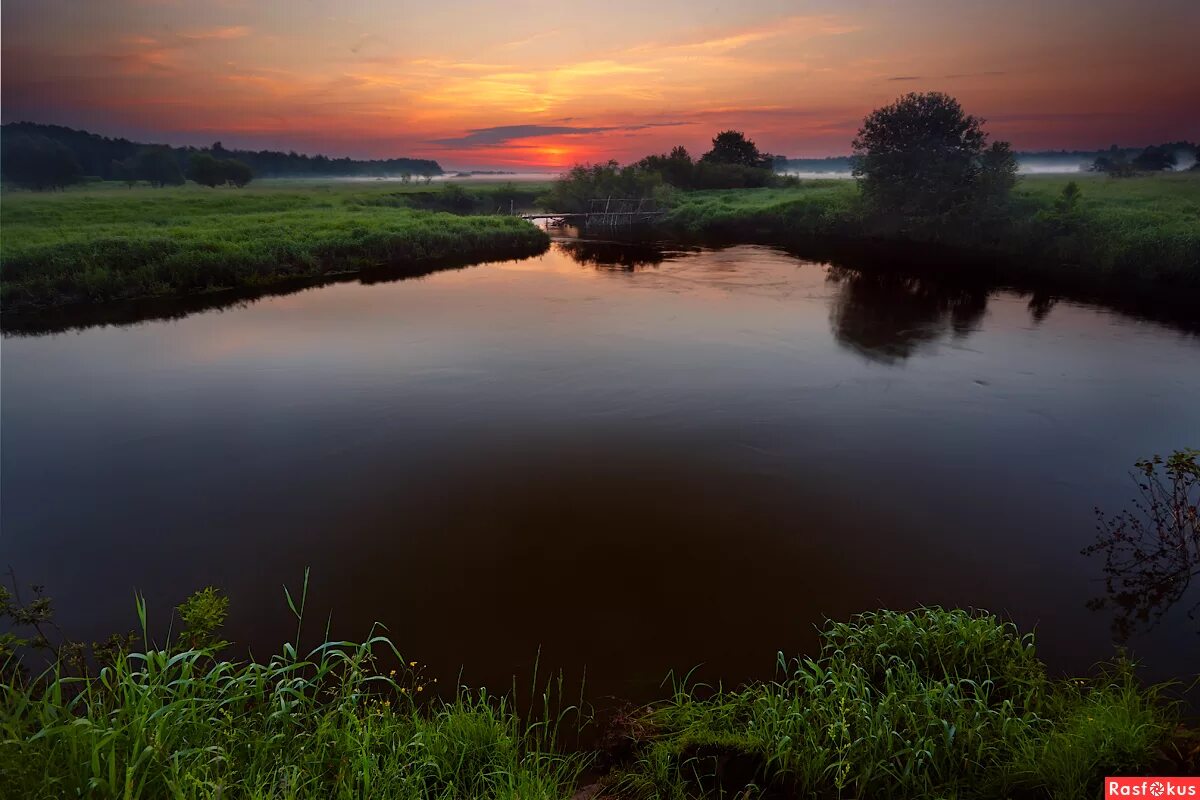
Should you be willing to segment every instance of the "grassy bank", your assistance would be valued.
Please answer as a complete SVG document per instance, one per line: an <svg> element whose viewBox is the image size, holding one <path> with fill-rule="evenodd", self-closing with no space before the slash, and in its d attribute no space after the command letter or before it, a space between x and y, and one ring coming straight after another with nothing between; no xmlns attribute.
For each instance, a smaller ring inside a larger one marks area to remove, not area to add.
<svg viewBox="0 0 1200 800"><path fill-rule="evenodd" d="M1000 261L1002 275L1067 282L1085 289L1119 282L1140 282L1170 288L1200 289L1200 175L1185 174L1116 179L1084 174L1077 176L1030 176L1022 178L1007 205L989 216L920 224L870 215L862 203L853 181L806 181L796 188L728 190L680 194L664 224L673 230L733 237L792 241L810 237L850 240L878 240L937 244ZM1073 180L1081 191L1076 201L1066 201L1062 191Z"/></svg>
<svg viewBox="0 0 1200 800"><path fill-rule="evenodd" d="M310 278L380 266L413 266L525 256L543 251L549 241L544 233L520 219L469 214L527 202L539 187L478 186L470 189L349 183L299 184L281 181L242 190L205 188L192 185L175 189L105 187L46 194L6 192L0 210L4 241L0 242L0 308L7 311L150 296L185 295L222 289L268 287L281 281Z"/></svg>
<svg viewBox="0 0 1200 800"><path fill-rule="evenodd" d="M1178 738L1174 708L1155 687L1141 687L1126 664L1082 680L1053 680L1037 658L1032 638L987 615L929 609L908 614L881 612L827 626L819 657L780 662L780 679L727 691L679 685L672 697L621 718L605 738L602 752L581 751L563 745L582 720L575 707L561 705L561 682L535 692L534 707L519 713L511 697L464 689L437 698L412 662L396 671L384 665L402 661L389 640L378 635L362 643L328 642L303 655L295 642L265 663L227 659L210 628L187 625L172 645L109 655L106 667L88 677L65 677L63 665L40 677L23 677L8 663L0 693L0 782L18 797L524 798L568 798L586 773L612 798L771 797L1093 797L1104 774L1184 768L1163 758ZM183 617L224 613L210 591L181 606Z"/></svg>
<svg viewBox="0 0 1200 800"><path fill-rule="evenodd" d="M638 798L737 796L749 784L781 797L1010 797L1095 798L1105 774L1133 774L1164 765L1175 729L1173 713L1156 688L1140 687L1128 663L1116 662L1084 679L1052 680L1037 657L1032 637L986 614L924 609L912 613L876 612L825 627L819 657L787 660L780 654L777 680L732 690L678 684L673 698L654 706L630 724L634 755L610 779L623 796Z"/></svg>

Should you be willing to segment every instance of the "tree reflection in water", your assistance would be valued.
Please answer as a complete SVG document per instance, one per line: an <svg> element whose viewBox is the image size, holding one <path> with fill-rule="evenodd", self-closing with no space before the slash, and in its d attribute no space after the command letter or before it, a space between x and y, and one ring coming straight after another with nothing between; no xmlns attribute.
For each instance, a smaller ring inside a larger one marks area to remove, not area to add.
<svg viewBox="0 0 1200 800"><path fill-rule="evenodd" d="M829 269L828 280L838 285L838 293L831 307L831 324L835 338L842 345L871 360L892 363L908 358L922 348L933 344L948 335L955 339L965 338L977 328L987 308L988 290L984 287L955 285L926 278L889 272L861 271L833 265Z"/></svg>
<svg viewBox="0 0 1200 800"><path fill-rule="evenodd" d="M581 265L599 268L626 271L633 271L639 268L659 265L665 260L668 252L655 242L643 242L632 240L609 241L582 239L555 241L555 247Z"/></svg>
<svg viewBox="0 0 1200 800"><path fill-rule="evenodd" d="M1089 601L1088 606L1094 610L1113 609L1113 634L1122 642L1140 628L1150 629L1164 614L1187 594L1192 579L1200 575L1200 528L1197 509L1200 502L1200 450L1181 450L1164 459L1159 456L1138 462L1133 477L1138 488L1138 496L1129 507L1110 517L1097 508L1098 534L1096 543L1082 550L1084 555L1104 553L1106 596ZM1195 619L1200 602L1198 598L1187 611L1190 618Z"/></svg>

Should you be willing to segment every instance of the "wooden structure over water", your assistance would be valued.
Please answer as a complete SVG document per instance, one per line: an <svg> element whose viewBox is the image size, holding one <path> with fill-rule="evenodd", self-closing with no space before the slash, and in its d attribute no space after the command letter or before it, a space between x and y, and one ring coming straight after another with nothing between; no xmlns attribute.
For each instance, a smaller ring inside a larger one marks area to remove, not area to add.
<svg viewBox="0 0 1200 800"><path fill-rule="evenodd" d="M521 214L521 218L531 220L545 220L548 226L559 226L569 224L581 224L586 227L614 227L620 225L645 224L667 213L658 209L653 198L610 198L590 199L588 211L584 212L548 212Z"/></svg>

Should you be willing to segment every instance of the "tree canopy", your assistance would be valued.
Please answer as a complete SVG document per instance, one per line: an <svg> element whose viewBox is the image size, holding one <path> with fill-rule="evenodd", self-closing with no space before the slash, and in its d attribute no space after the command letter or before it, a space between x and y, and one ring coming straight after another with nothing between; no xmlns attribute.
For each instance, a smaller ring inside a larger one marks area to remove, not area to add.
<svg viewBox="0 0 1200 800"><path fill-rule="evenodd" d="M1147 147L1133 159L1132 165L1136 170L1153 171L1171 170L1175 168L1177 161L1175 153L1165 147L1152 145Z"/></svg>
<svg viewBox="0 0 1200 800"><path fill-rule="evenodd" d="M227 158L216 158L212 153L198 152L190 157L187 177L200 185L211 187L229 184L239 187L245 186L253 177L253 172L249 166L239 160ZM213 147L213 152L218 152L219 142Z"/></svg>
<svg viewBox="0 0 1200 800"><path fill-rule="evenodd" d="M879 210L911 217L930 217L974 210L983 202L1003 198L1015 183L1017 163L1008 143L998 142L988 146L982 119L966 114L956 99L940 92L906 94L891 105L875 110L865 120L852 144L855 158L854 171L866 199Z"/></svg>
<svg viewBox="0 0 1200 800"><path fill-rule="evenodd" d="M266 150L255 151L226 148L218 141L210 149L214 157L220 159L233 158L246 164L255 176L268 177L312 176L317 177L370 175L375 176L397 175L404 171L417 175L442 175L441 166L435 160L404 158L362 160ZM122 166L146 147L167 145L151 145L122 138L111 138L68 127L25 122L3 124L3 135L6 139L19 134L42 136L64 146L75 156L85 175L111 180L125 180ZM195 147L169 147L181 168L188 163L191 154L203 150Z"/></svg>
<svg viewBox="0 0 1200 800"><path fill-rule="evenodd" d="M712 149L701 157L702 162L761 168L771 168L774 163L774 156L761 153L755 143L746 137L743 132L732 130L719 132L712 140Z"/></svg>
<svg viewBox="0 0 1200 800"><path fill-rule="evenodd" d="M43 136L18 134L4 137L2 155L3 180L21 187L38 190L62 188L82 180L83 174L80 165L68 148Z"/></svg>
<svg viewBox="0 0 1200 800"><path fill-rule="evenodd" d="M181 185L185 182L185 178L175 155L169 147L161 146L144 147L134 159L131 166L132 171L137 179L146 181L157 187L173 185Z"/></svg>

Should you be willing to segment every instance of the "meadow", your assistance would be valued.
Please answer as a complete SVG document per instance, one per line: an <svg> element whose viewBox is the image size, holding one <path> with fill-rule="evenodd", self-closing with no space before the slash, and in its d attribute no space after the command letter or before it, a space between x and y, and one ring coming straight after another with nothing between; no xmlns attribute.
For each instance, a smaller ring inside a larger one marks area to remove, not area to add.
<svg viewBox="0 0 1200 800"><path fill-rule="evenodd" d="M0 309L17 312L151 296L192 295L232 288L263 289L288 281L314 279L384 266L428 267L524 256L544 251L549 237L528 223L506 216L510 211L545 206L550 197L546 183L403 184L392 181L259 181L244 189L185 187L157 189L104 182L53 193L5 191L0 209ZM1138 284L1156 290L1200 288L1200 175L1185 174L1113 179L1083 173L1072 176L1024 176L1006 206L971 220L937 220L917 226L868 214L852 180L807 180L781 187L664 193L669 212L658 227L668 236L714 235L731 241L764 240L785 244L808 240L933 244L1000 264L999 277L1051 282L1086 291Z"/></svg>
<svg viewBox="0 0 1200 800"><path fill-rule="evenodd" d="M107 184L52 193L5 192L0 210L4 235L0 247L0 307L5 311L25 311L54 306L166 295L187 295L234 288L265 288L282 281L316 278L377 267L413 267L519 257L540 253L549 244L545 233L519 219L494 215L495 210L529 202L537 188L489 184L470 189L395 183L265 181L244 189L211 189L193 185L160 189Z"/></svg>
<svg viewBox="0 0 1200 800"><path fill-rule="evenodd" d="M883 218L868 213L853 182L841 180L804 180L796 187L724 190L678 194L664 225L682 232L788 242L808 237L841 240L922 243L942 246L997 261L1001 277L1061 283L1085 290L1137 283L1161 289L1200 288L1200 175L1185 173L1117 179L1086 173L1067 175L1022 176L1007 204L972 219L930 220L920 224ZM1072 182L1079 191L1066 189Z"/></svg>
<svg viewBox="0 0 1200 800"><path fill-rule="evenodd" d="M730 689L676 683L671 697L616 717L596 749L578 747L578 733L590 720L585 708L564 698L562 677L533 685L526 708L518 708L515 691L501 695L460 687L441 694L415 661L406 662L381 630L361 642L328 640L309 650L301 650L304 592L286 597L298 620L296 639L264 662L232 658L217 637L225 600L210 587L179 606L180 631L162 644L108 650L100 668L69 676L63 661L39 676L15 669L11 649L0 684L0 781L13 797L232 798L537 798L866 797L1021 797L1065 799L1096 797L1102 776L1156 769L1170 775L1195 766L1195 736L1178 727L1178 709L1162 687L1139 685L1130 664L1118 661L1083 679L1052 679L1037 657L1033 637L986 613L927 608L908 613L881 611L826 625L817 658L778 659L777 680ZM140 642L152 643L144 603L139 601Z"/></svg>

